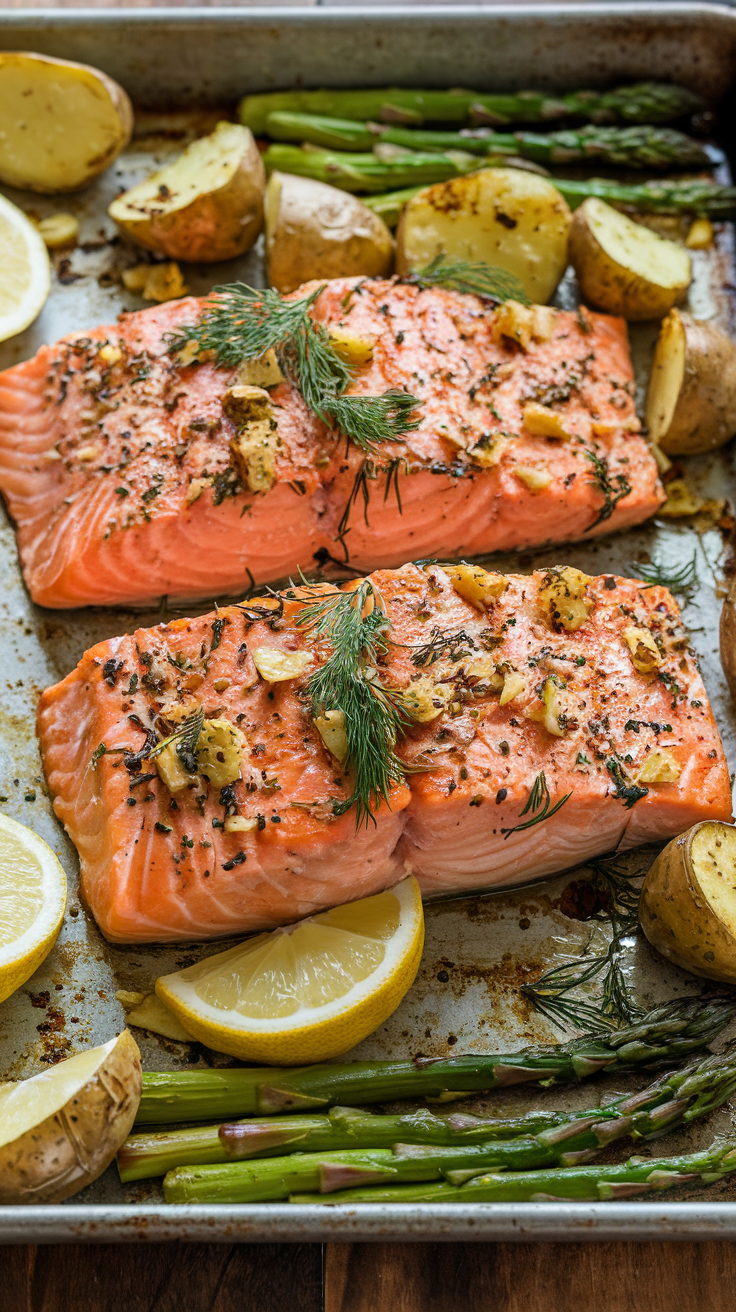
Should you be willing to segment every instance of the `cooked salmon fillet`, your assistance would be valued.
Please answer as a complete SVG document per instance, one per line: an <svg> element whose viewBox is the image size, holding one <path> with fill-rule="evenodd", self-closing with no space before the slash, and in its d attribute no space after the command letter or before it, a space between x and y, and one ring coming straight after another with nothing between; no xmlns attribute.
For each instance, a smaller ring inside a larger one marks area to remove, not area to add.
<svg viewBox="0 0 736 1312"><path fill-rule="evenodd" d="M323 742L304 686L331 651L296 619L304 614L302 593L247 603L102 642L87 652L75 670L41 697L38 728L53 806L80 853L83 894L105 936L123 942L192 940L267 928L380 890L413 871L426 895L510 884L557 872L601 853L674 836L703 818L731 819L729 775L719 733L674 600L665 589L607 575L592 579L567 566L520 577L491 574L474 566L408 565L372 574L374 598L390 620L388 650L377 675L385 687L398 690L408 719L395 748L407 771L367 823L356 829L355 807L339 815L340 804L352 795L352 778ZM200 754L174 790L155 745L200 706L206 728L214 722L242 735L231 784L221 791L205 778Z"/></svg>
<svg viewBox="0 0 736 1312"><path fill-rule="evenodd" d="M481 554L576 539L639 523L665 500L654 460L637 421L625 322L604 315L507 305L494 310L473 296L387 281L340 279L324 286L312 314L331 329L372 348L372 359L357 369L351 392L376 396L391 388L407 389L422 401L420 427L400 441L383 444L385 459L364 467L362 453L316 419L290 384L270 387L270 474L265 476L242 454L249 430L226 400L240 375L209 362L182 366L169 354L167 335L199 320L203 303L191 298L123 316L120 322L42 348L33 360L0 373L0 488L16 525L23 572L34 601L51 608L223 595L294 574L331 555L362 571L415 558Z"/></svg>

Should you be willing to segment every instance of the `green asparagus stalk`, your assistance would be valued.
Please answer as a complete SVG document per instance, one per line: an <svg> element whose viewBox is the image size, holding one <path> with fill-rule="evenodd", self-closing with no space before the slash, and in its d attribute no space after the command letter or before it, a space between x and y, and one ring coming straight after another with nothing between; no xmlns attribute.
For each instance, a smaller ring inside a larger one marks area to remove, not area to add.
<svg viewBox="0 0 736 1312"><path fill-rule="evenodd" d="M265 1117L220 1125L134 1134L127 1139L116 1156L122 1183L160 1175L179 1166L213 1164L283 1155L285 1151L311 1152L392 1147L398 1142L442 1145L492 1139L510 1139L569 1124L574 1115L561 1112L533 1112L514 1118L477 1117L463 1113L437 1114L423 1108L401 1115L378 1115L353 1108L333 1107L326 1114Z"/></svg>
<svg viewBox="0 0 736 1312"><path fill-rule="evenodd" d="M262 158L268 172L278 171L312 178L353 193L381 192L389 186L402 187L413 185L426 185L455 178L478 169L482 165L476 156L462 151L445 153L421 152L414 153L400 152L394 157L384 158L372 153L357 153L313 150L277 143L269 146Z"/></svg>
<svg viewBox="0 0 736 1312"><path fill-rule="evenodd" d="M258 1202L285 1198L295 1190L317 1190L324 1193L382 1183L409 1183L443 1179L457 1185L491 1168L516 1171L542 1167L573 1167L596 1156L603 1149L620 1138L647 1139L688 1124L723 1104L736 1088L736 1044L727 1053L691 1063L682 1070L663 1077L641 1093L627 1097L606 1108L596 1108L584 1115L568 1115L558 1125L508 1141L487 1138L474 1142L446 1142L440 1146L399 1142L389 1148L354 1148L324 1152L301 1152L258 1161L242 1161L221 1165L184 1166L169 1172L164 1182L164 1196L170 1202ZM357 1120L376 1121L382 1118L357 1116Z"/></svg>
<svg viewBox="0 0 736 1312"><path fill-rule="evenodd" d="M706 1150L686 1155L655 1158L633 1156L623 1164L573 1167L561 1171L553 1169L480 1175L459 1186L448 1182L349 1189L332 1198L319 1193L291 1194L289 1201L293 1203L337 1203L348 1205L359 1203L457 1203L578 1200L613 1201L655 1193L674 1186L698 1180L704 1184L714 1183L736 1170L736 1139L716 1141Z"/></svg>
<svg viewBox="0 0 736 1312"><path fill-rule="evenodd" d="M736 216L736 187L705 180L691 180L679 182L663 181L629 185L606 179L567 180L557 177L551 180L573 210L590 196L596 196L616 207L641 212L675 215L683 213L720 219L727 219ZM391 229L398 224L403 205L423 188L416 186L391 192L366 196L363 202L382 218Z"/></svg>
<svg viewBox="0 0 736 1312"><path fill-rule="evenodd" d="M559 1045L541 1045L502 1055L471 1054L444 1059L420 1058L408 1060L321 1065L287 1069L253 1068L145 1073L136 1124L168 1124L176 1122L327 1108L336 1104L363 1105L396 1099L487 1091L515 1084L538 1081L561 1083L576 1082L601 1070L674 1061L710 1043L736 1013L736 1003L728 997L678 999L655 1008L636 1023L613 1032L593 1034Z"/></svg>
<svg viewBox="0 0 736 1312"><path fill-rule="evenodd" d="M407 148L414 152L462 151L479 156L501 155L518 156L546 165L566 164L594 160L610 165L632 168L663 169L710 166L711 160L700 143L680 132L668 128L645 125L620 128L590 126L544 134L521 132L502 134L484 128L473 132L441 132L350 121L281 111L269 114L266 125L267 135L278 142L307 142L332 151L370 151L378 141Z"/></svg>
<svg viewBox="0 0 736 1312"><path fill-rule="evenodd" d="M419 126L425 123L486 124L499 128L514 123L536 123L570 119L601 123L665 123L705 109L705 102L690 90L673 84L646 82L602 92L580 91L557 97L537 91L490 95L473 91L442 91L393 88L388 89L295 91L248 95L239 105L240 121L257 134L264 134L269 113L280 111L306 113L360 121L372 120L409 126Z"/></svg>

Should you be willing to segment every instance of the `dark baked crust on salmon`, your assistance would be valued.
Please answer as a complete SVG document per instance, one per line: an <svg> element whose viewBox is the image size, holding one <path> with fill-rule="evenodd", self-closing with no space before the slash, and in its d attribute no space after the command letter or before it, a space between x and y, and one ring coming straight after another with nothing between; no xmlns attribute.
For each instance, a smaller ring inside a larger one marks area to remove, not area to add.
<svg viewBox="0 0 736 1312"><path fill-rule="evenodd" d="M238 380L235 372L204 363L181 367L168 355L167 334L197 319L201 303L190 299L127 315L119 323L68 338L0 375L0 489L15 523L24 576L34 600L50 608L146 601L163 595L185 598L219 595L310 569L325 552L364 570L429 556L475 555L582 538L641 522L665 500L649 446L638 431L625 323L603 315L542 310L520 330L505 306L496 312L474 297L387 281L343 279L329 283L315 302L315 318L373 345L373 359L357 372L352 391L375 395L397 386L421 399L421 426L401 441L384 444L385 460L368 466L345 531L345 513L362 467L362 455L310 414L300 396L285 382L270 391L275 436L271 485L254 488L235 454L239 423L223 410L223 395Z"/></svg>

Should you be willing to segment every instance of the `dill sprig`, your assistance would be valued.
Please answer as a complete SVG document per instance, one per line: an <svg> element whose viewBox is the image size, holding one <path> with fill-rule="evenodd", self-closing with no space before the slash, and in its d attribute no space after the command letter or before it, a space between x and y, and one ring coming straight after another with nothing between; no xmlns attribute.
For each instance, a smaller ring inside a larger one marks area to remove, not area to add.
<svg viewBox="0 0 736 1312"><path fill-rule="evenodd" d="M604 503L599 513L587 532L610 517L619 501L631 493L631 485L625 475L621 473L611 476L607 460L594 451L586 449L584 453L593 466L593 473L590 482L597 486L604 498Z"/></svg>
<svg viewBox="0 0 736 1312"><path fill-rule="evenodd" d="M232 368L274 349L283 374L298 388L308 408L326 424L335 427L367 455L378 455L380 443L398 440L403 434L416 428L420 422L415 413L420 401L409 393L394 388L379 396L344 396L353 376L350 368L338 355L323 324L314 323L309 312L324 286L296 300L284 300L275 289L255 289L241 283L214 287L199 324L187 326L167 339L170 352L174 355L194 343L199 356L211 354L217 365Z"/></svg>
<svg viewBox="0 0 736 1312"><path fill-rule="evenodd" d="M467 658L472 650L477 650L476 641L462 629L456 632L443 631L440 627L434 627L430 633L429 641L417 647L411 658L413 664L418 667L429 667L442 657L446 657L454 663Z"/></svg>
<svg viewBox="0 0 736 1312"><path fill-rule="evenodd" d="M425 269L409 275L405 280L423 288L440 287L462 293L471 294L499 303L509 300L514 300L528 307L531 303L518 278L511 273L486 263L461 260L448 260L444 254L439 254Z"/></svg>
<svg viewBox="0 0 736 1312"><path fill-rule="evenodd" d="M526 830L552 817L566 802L572 795L572 791L565 795L556 802L554 806L550 806L551 799L544 772L540 772L536 777L532 786L529 797L520 814L522 817L531 812L530 819L509 829L501 828L505 840L514 833Z"/></svg>
<svg viewBox="0 0 736 1312"><path fill-rule="evenodd" d="M691 559L679 568L673 567L669 568L657 562L646 562L636 561L631 563L631 569L635 576L641 579L649 586L664 586L674 595L687 595L697 583L698 579L696 564L696 554Z"/></svg>
<svg viewBox="0 0 736 1312"><path fill-rule="evenodd" d="M395 752L396 735L407 722L398 692L383 685L377 671L377 662L388 650L389 622L380 593L369 580L363 580L355 590L330 592L307 591L297 598L304 606L295 623L332 647L331 656L307 679L306 688L315 718L335 709L343 713L349 763L353 780L353 794L334 809L341 814L356 806L356 828L374 818L374 812L383 801L388 801L391 785L404 781L404 770Z"/></svg>
<svg viewBox="0 0 736 1312"><path fill-rule="evenodd" d="M638 911L642 875L629 875L615 864L615 858L601 858L589 863L592 874L591 883L598 893L601 909L592 919L599 926L611 926L611 941L603 952L590 952L590 940L579 957L546 971L536 982L522 986L522 992L538 1010L557 1026L584 1029L595 1026L614 1028L620 1024L631 1024L643 1013L631 995L623 969L623 959L628 939L639 932ZM600 986L591 1002L576 996L576 990L595 982Z"/></svg>

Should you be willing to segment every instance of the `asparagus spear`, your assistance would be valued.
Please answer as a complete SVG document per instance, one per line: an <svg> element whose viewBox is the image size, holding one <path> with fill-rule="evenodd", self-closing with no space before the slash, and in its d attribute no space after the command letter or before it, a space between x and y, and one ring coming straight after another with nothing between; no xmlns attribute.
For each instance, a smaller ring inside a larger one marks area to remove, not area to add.
<svg viewBox="0 0 736 1312"><path fill-rule="evenodd" d="M579 91L556 97L537 91L490 95L471 91L440 91L393 88L389 89L295 91L248 95L240 102L239 111L241 122L257 134L264 134L269 113L280 111L307 113L361 121L371 120L413 126L425 123L484 123L494 126L576 119L598 123L663 123L702 111L706 103L690 90L673 84L644 82L603 92Z"/></svg>
<svg viewBox="0 0 736 1312"><path fill-rule="evenodd" d="M177 1167L210 1164L283 1155L284 1151L319 1151L392 1147L397 1142L440 1145L491 1139L510 1139L568 1124L574 1115L561 1112L532 1112L516 1118L477 1117L463 1113L436 1114L424 1108L401 1115L378 1115L352 1108L335 1107L325 1114L267 1117L217 1125L130 1135L117 1154L117 1163L122 1183L163 1174Z"/></svg>
<svg viewBox="0 0 736 1312"><path fill-rule="evenodd" d="M551 180L574 210L589 196L596 196L617 207L635 211L677 215L683 213L706 215L715 219L726 219L736 215L736 187L705 180L691 180L679 182L666 181L629 185L606 179L567 180L556 177ZM365 196L364 203L383 218L389 227L397 226L403 205L420 191L422 187L416 186L385 193Z"/></svg>
<svg viewBox="0 0 736 1312"><path fill-rule="evenodd" d="M609 1201L645 1195L698 1179L704 1184L715 1183L736 1169L736 1139L716 1141L705 1151L673 1157L645 1158L634 1156L623 1164L572 1167L562 1171L551 1169L519 1172L507 1175L502 1173L476 1177L459 1186L446 1182L414 1186L405 1185L349 1189L332 1198L319 1193L293 1194L288 1201L295 1203L340 1203L348 1206L357 1203L457 1203L580 1200Z"/></svg>
<svg viewBox="0 0 736 1312"><path fill-rule="evenodd" d="M269 115L266 124L267 135L278 142L305 142L336 151L371 151L377 141L404 147L414 152L441 152L457 150L480 156L500 155L518 156L544 164L558 165L593 160L616 166L659 169L710 166L710 156L700 143L680 132L668 128L645 125L620 128L590 126L543 134L530 132L498 133L484 128L473 132L443 132L334 119L319 116L280 111Z"/></svg>
<svg viewBox="0 0 736 1312"><path fill-rule="evenodd" d="M439 1096L448 1093L487 1091L513 1084L543 1080L563 1083L576 1082L600 1070L676 1060L711 1042L736 1013L736 1003L728 997L678 999L654 1009L635 1024L616 1031L589 1035L561 1045L541 1045L502 1055L475 1054L449 1058L320 1065L288 1069L254 1068L145 1073L136 1124L166 1123L325 1108L339 1103L361 1105L408 1097Z"/></svg>
<svg viewBox="0 0 736 1312"><path fill-rule="evenodd" d="M408 1183L445 1178L456 1185L491 1168L516 1171L539 1167L571 1167L590 1159L619 1138L648 1139L689 1123L723 1104L736 1088L736 1044L727 1053L691 1063L682 1070L660 1078L647 1089L603 1109L596 1108L584 1115L572 1114L550 1128L507 1141L486 1138L477 1142L446 1142L441 1147L398 1142L391 1151L385 1148L351 1148L321 1153L300 1152L264 1160L200 1166L188 1165L169 1172L164 1182L164 1197L171 1202L241 1202L274 1201L296 1190L316 1190L323 1193L381 1183ZM382 1118L359 1118L374 1121Z"/></svg>

